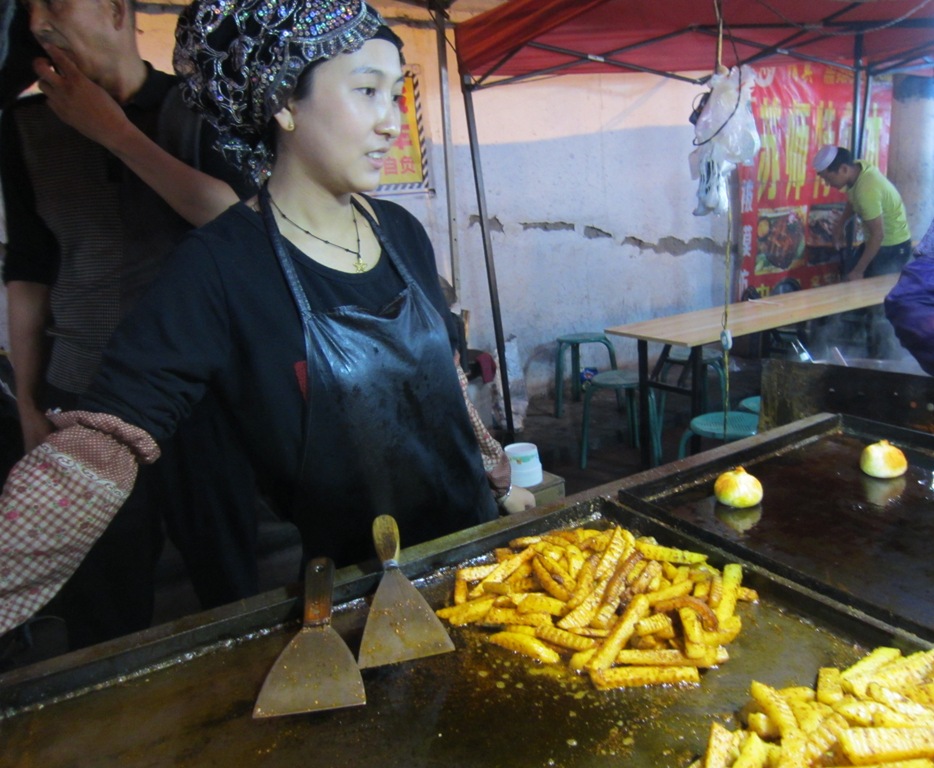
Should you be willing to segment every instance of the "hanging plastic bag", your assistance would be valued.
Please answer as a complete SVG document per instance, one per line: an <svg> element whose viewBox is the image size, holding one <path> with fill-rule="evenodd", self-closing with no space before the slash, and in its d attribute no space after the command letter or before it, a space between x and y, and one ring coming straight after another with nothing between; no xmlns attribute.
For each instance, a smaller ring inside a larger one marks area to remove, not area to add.
<svg viewBox="0 0 934 768"><path fill-rule="evenodd" d="M748 67L734 67L727 72L715 73L709 81L711 91L695 123L695 149L689 157L692 177L698 180L698 203L693 215L705 215L712 212L725 213L729 207L727 179L735 166L752 160L760 150L761 144L751 107L752 90L755 84L754 71Z"/></svg>

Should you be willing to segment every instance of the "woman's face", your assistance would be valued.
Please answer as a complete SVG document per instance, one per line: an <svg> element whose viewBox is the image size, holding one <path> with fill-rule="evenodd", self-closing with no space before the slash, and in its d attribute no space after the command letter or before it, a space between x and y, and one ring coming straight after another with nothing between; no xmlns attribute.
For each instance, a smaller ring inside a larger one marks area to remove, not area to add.
<svg viewBox="0 0 934 768"><path fill-rule="evenodd" d="M280 131L278 141L280 147L277 170L284 164L298 164L300 172L337 195L374 189L378 186L384 158L400 132L400 103L403 87L403 76L399 51L392 43L378 38L367 42L355 53L339 55L318 65L311 74L310 94L289 103L288 109L294 121L294 131Z"/></svg>

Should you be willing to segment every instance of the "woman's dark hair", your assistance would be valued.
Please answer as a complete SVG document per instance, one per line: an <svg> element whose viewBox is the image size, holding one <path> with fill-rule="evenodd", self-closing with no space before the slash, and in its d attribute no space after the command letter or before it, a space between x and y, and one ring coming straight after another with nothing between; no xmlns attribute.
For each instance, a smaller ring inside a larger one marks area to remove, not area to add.
<svg viewBox="0 0 934 768"><path fill-rule="evenodd" d="M328 59L318 59L308 64L298 77L291 98L298 100L306 98L311 92L313 74L317 67ZM392 43L399 51L400 59L404 65L404 56L402 52L403 42L387 25L381 25L371 39L381 39ZM263 139L267 146L271 148L272 152L276 153L276 137L277 123L273 120L267 125Z"/></svg>
<svg viewBox="0 0 934 768"><path fill-rule="evenodd" d="M311 85L312 75L314 71L325 59L319 59L310 63L302 72L299 76L294 90L292 94L292 98L299 100L308 96L311 90ZM387 25L381 25L371 39L379 39L387 41L395 45L399 52L401 61L404 65L404 56L402 52L403 42Z"/></svg>

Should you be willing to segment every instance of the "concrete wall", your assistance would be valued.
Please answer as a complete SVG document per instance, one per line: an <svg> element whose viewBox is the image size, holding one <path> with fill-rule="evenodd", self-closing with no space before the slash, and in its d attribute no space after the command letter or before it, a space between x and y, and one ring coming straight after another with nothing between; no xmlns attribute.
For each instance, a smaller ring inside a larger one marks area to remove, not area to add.
<svg viewBox="0 0 934 768"><path fill-rule="evenodd" d="M913 238L916 243L925 233L934 218L934 114L934 78L923 76L902 76L894 78L893 101L888 176L899 190L905 203Z"/></svg>

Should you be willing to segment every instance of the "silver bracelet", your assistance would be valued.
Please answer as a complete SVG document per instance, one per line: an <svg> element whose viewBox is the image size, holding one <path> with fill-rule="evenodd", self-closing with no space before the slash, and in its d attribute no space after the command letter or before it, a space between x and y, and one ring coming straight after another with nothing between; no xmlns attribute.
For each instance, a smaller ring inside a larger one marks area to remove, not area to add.
<svg viewBox="0 0 934 768"><path fill-rule="evenodd" d="M511 494L513 489L512 483L510 485L505 494L496 499L497 503L500 507L504 506L507 500Z"/></svg>

